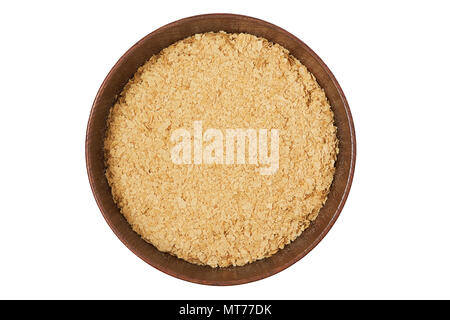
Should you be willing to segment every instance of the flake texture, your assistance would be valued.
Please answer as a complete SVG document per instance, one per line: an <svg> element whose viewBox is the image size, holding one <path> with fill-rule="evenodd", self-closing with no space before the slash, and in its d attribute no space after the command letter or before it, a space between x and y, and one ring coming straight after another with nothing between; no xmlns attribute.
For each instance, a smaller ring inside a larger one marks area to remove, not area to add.
<svg viewBox="0 0 450 320"><path fill-rule="evenodd" d="M317 216L326 199L334 176L338 145L332 111L324 92L310 72L283 47L252 35L219 33L198 34L175 43L149 59L127 84L110 113L104 146L107 168L106 175L116 203L135 231L161 251L167 252L192 263L217 267L238 266L271 256L297 238ZM192 122L203 120L203 128L253 128L280 129L279 170L273 175L260 175L256 164L234 165L179 165L172 163L170 133L179 128L192 128Z"/></svg>

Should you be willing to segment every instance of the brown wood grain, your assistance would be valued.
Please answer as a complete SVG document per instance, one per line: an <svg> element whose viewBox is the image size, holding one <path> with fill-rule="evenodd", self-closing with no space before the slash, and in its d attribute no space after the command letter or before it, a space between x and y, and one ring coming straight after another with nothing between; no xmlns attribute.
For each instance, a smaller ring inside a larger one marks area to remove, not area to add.
<svg viewBox="0 0 450 320"><path fill-rule="evenodd" d="M356 156L356 143L354 126L350 110L343 92L333 75L323 61L303 42L288 32L272 24L252 17L230 14L206 14L182 19L164 26L146 36L127 51L113 67L102 84L94 101L87 126L86 141L86 165L91 188L99 208L105 219L118 238L133 252L143 260L157 269L175 277L196 283L212 285L233 285L246 283L264 278L279 272L301 259L320 242L336 221L346 201L352 182ZM126 83L146 60L164 48L177 41L197 33L222 30L233 33L243 32L263 37L286 48L312 72L326 93L335 115L335 124L338 128L339 150L335 175L328 198L316 220L293 242L271 257L240 267L214 268L192 264L168 254L159 251L133 231L113 201L111 191L106 179L103 146L107 116L117 97Z"/></svg>

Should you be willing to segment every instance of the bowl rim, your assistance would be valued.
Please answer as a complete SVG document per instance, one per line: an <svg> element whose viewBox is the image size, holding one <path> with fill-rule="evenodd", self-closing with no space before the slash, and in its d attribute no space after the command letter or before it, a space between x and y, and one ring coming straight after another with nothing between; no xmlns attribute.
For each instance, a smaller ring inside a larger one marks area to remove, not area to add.
<svg viewBox="0 0 450 320"><path fill-rule="evenodd" d="M96 202L105 220L118 239L131 251L142 260L156 269L170 276L193 283L206 285L221 286L238 285L252 282L266 278L276 274L286 269L294 264L307 255L326 235L339 217L348 197L352 184L354 175L356 158L356 140L355 129L352 115L347 100L341 87L332 72L319 56L307 45L301 40L294 35L282 28L264 20L250 16L230 13L210 13L186 17L172 22L158 28L143 37L127 50L117 61L108 73L97 92L96 96L92 105L87 125L85 141L85 158L88 177L90 186ZM243 279L231 280L204 280L192 278L183 274L175 272L167 268L162 268L136 249L125 239L120 234L119 230L111 220L106 212L94 183L94 179L91 167L90 151L88 145L88 138L92 129L92 121L95 109L100 97L104 90L106 85L121 63L127 59L130 54L148 38L173 26L191 20L197 20L207 18L226 18L228 17L251 20L257 23L261 23L280 33L284 33L295 41L301 44L302 48L310 54L323 69L332 82L338 93L344 107L349 127L351 147L351 152L349 172L342 197L332 217L326 226L322 231L306 249L300 252L291 259L282 265L267 272Z"/></svg>

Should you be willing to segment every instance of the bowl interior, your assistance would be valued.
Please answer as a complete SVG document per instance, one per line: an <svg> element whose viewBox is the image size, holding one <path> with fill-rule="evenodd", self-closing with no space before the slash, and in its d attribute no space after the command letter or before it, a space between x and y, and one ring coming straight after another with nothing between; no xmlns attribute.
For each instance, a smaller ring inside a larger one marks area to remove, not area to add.
<svg viewBox="0 0 450 320"><path fill-rule="evenodd" d="M125 53L109 73L99 90L92 109L88 125L86 140L86 158L88 174L92 189L98 205L108 224L125 245L143 260L163 272L182 279L203 284L222 285L240 284L264 278L283 270L303 257L322 239L334 223L343 207L349 191L353 175L356 150L353 124L349 108L343 93L334 77L318 56L301 41L283 29L261 20L244 16L225 14L211 14L182 19L158 29L141 40ZM164 48L177 41L197 33L221 30L234 33L244 32L263 37L286 48L312 72L326 93L335 115L335 124L338 128L339 150L335 175L328 198L318 217L300 237L271 257L244 266L214 269L207 266L198 266L159 251L155 247L141 239L139 235L133 231L113 201L110 188L105 177L105 168L103 152L103 140L106 128L106 120L110 109L124 86L141 65Z"/></svg>

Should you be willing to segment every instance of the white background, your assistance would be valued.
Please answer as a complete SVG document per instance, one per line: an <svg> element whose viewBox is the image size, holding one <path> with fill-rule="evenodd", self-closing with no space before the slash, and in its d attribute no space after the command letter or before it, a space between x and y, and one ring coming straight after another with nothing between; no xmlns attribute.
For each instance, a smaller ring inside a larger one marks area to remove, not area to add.
<svg viewBox="0 0 450 320"><path fill-rule="evenodd" d="M370 4L362 1L167 1L75 1L70 4L60 1L3 2L0 6L0 86L1 90L0 129L0 298L130 298L147 299L196 298L290 299L341 298L450 298L449 132L450 116L449 87L450 57L449 33L450 29L449 6L447 1L374 1ZM189 283L163 274L140 260L120 242L109 228L98 210L90 189L85 168L84 149L85 130L92 102L103 79L120 56L138 40L158 27L183 17L214 12L240 13L263 19L278 25L302 39L326 62L340 83L348 99L355 120L358 148L355 177L348 201L338 221L322 242L302 260L279 274L254 283L231 287L210 287Z"/></svg>

